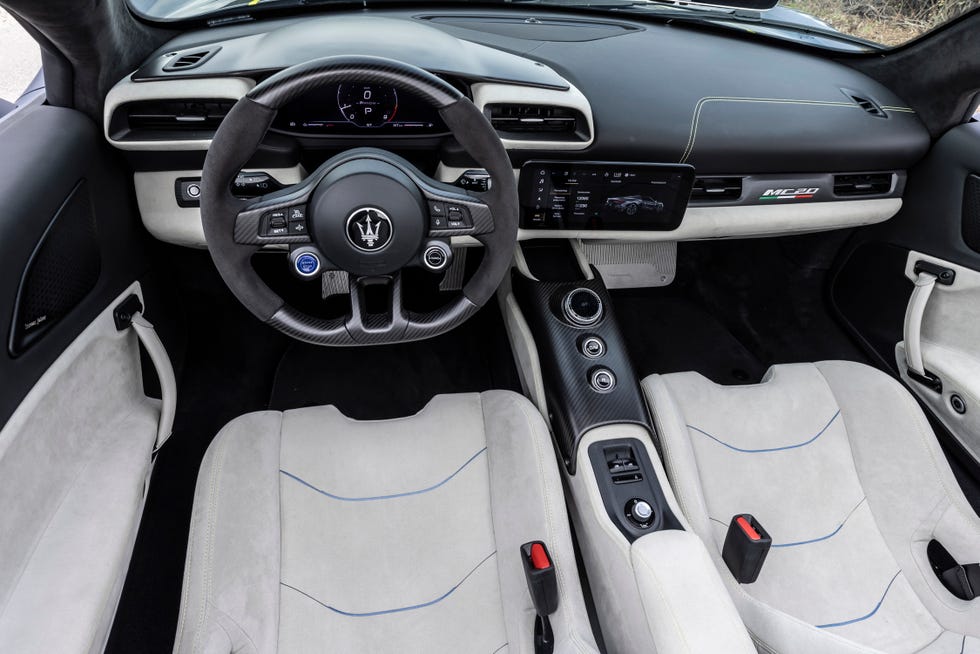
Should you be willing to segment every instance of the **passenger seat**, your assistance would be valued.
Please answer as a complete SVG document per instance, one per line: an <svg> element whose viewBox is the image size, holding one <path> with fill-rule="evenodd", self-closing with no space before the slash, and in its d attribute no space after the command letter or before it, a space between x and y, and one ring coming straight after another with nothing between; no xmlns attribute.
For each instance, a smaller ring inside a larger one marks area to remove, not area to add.
<svg viewBox="0 0 980 654"><path fill-rule="evenodd" d="M683 513L705 543L760 651L787 654L980 652L980 600L962 600L946 588L932 569L926 549L936 540L960 565L980 561L980 520L964 497L922 411L906 389L885 374L855 362L827 362L773 366L759 385L719 386L695 372L650 376L642 384L662 442L666 468ZM739 585L720 556L729 524L737 514L751 514L771 537L772 545L756 582Z"/></svg>

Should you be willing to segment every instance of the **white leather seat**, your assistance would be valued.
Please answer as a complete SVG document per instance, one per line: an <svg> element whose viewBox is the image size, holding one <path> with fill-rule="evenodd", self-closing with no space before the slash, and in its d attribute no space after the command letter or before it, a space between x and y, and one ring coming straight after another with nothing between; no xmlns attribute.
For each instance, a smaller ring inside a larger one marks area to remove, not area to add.
<svg viewBox="0 0 980 654"><path fill-rule="evenodd" d="M891 652L980 652L980 601L961 601L944 588L930 568L925 549L932 538L940 541L961 564L980 560L980 520L965 499L920 408L905 388L881 372L856 363L834 362L774 366L759 385L722 387L693 372L649 377L643 384L662 442L668 473L683 512L707 545L754 639L762 651L807 654ZM756 583L738 585L719 555L731 517L740 513L752 513L772 537L773 544Z"/></svg>
<svg viewBox="0 0 980 654"><path fill-rule="evenodd" d="M545 541L557 567L560 604L551 620L558 652L595 652L573 554L562 489L550 438L542 417L526 399L508 391L437 397L419 414L404 419L370 422L350 420L333 407L254 413L235 419L215 438L203 462L196 490L176 647L179 653L364 652L533 652L534 611L518 548L527 541Z"/></svg>

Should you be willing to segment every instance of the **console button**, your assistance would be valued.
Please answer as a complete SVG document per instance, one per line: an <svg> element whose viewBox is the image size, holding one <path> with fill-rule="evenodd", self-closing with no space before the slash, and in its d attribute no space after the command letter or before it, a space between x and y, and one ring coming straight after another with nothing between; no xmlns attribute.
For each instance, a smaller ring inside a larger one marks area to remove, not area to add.
<svg viewBox="0 0 980 654"><path fill-rule="evenodd" d="M305 221L290 221L288 224L288 231L289 235L305 235L308 233L307 229L307 225Z"/></svg>
<svg viewBox="0 0 980 654"><path fill-rule="evenodd" d="M588 288L579 288L569 292L564 298L561 306L563 315L568 322L575 326L590 326L596 324L602 317L604 309L603 304L598 294Z"/></svg>
<svg viewBox="0 0 980 654"><path fill-rule="evenodd" d="M310 277L316 275L320 267L320 260L316 255L310 252L305 252L296 257L294 264L295 269L298 274L304 277Z"/></svg>
<svg viewBox="0 0 980 654"><path fill-rule="evenodd" d="M596 368L590 373L589 380L590 385L593 390L599 393L607 393L613 391L616 385L616 378L613 372L607 368Z"/></svg>
<svg viewBox="0 0 980 654"><path fill-rule="evenodd" d="M625 514L628 520L636 526L645 529L650 527L654 521L655 515L653 507L645 500L638 498L633 498L627 504L625 508Z"/></svg>
<svg viewBox="0 0 980 654"><path fill-rule="evenodd" d="M437 272L446 268L451 260L451 250L448 245L440 242L432 242L424 250L422 256L422 262L425 267L432 271Z"/></svg>
<svg viewBox="0 0 980 654"><path fill-rule="evenodd" d="M305 221L306 217L306 208L303 206L288 207L288 219L290 222L297 221Z"/></svg>
<svg viewBox="0 0 980 654"><path fill-rule="evenodd" d="M602 357L606 352L606 346L603 340L597 336L589 336L581 340L580 347L581 352L586 358L593 359Z"/></svg>

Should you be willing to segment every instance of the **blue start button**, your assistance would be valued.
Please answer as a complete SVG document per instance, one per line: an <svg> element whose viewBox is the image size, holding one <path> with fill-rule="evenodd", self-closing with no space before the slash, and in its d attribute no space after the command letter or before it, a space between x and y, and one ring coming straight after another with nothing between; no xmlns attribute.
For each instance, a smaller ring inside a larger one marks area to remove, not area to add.
<svg viewBox="0 0 980 654"><path fill-rule="evenodd" d="M320 266L320 262L317 256L311 253L301 253L295 260L294 265L298 273L304 276L311 276L317 273Z"/></svg>

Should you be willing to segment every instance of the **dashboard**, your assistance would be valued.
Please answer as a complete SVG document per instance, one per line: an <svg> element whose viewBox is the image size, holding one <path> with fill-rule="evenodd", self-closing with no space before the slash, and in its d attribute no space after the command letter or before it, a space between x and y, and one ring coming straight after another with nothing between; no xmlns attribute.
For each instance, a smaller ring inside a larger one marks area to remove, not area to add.
<svg viewBox="0 0 980 654"><path fill-rule="evenodd" d="M175 189L190 188L200 172L211 136L230 106L262 80L291 65L330 55L365 55L397 58L442 77L470 98L492 123L509 153L522 190L521 239L544 238L662 241L786 234L851 227L885 221L900 210L906 170L924 156L931 139L913 110L886 88L851 67L818 54L749 37L613 15L603 16L516 6L510 9L371 9L222 25L180 34L152 54L109 92L104 108L105 137L130 160L144 224L159 239L200 248L205 243L194 198L175 198ZM381 147L399 154L443 182L478 189L480 172L456 144L436 112L413 96L363 80L312 91L281 110L246 173L266 174L281 186L297 182L328 157L360 144ZM605 186L604 173L624 175L622 189Z"/></svg>

